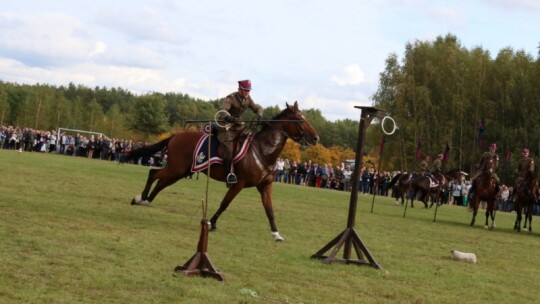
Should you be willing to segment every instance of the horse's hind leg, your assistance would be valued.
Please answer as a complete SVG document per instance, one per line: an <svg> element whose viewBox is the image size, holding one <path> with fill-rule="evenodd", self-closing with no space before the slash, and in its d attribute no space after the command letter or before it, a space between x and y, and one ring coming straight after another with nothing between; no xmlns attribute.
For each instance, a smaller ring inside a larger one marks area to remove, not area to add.
<svg viewBox="0 0 540 304"><path fill-rule="evenodd" d="M147 205L151 203L160 191L179 180L181 178L185 177L190 174L182 173L184 174L179 174L174 172L173 173L171 169L166 168L162 169L152 169L148 179L147 184L139 200L137 202L137 197L132 200L132 205ZM149 196L148 193L152 184L156 179L159 180Z"/></svg>
<svg viewBox="0 0 540 304"><path fill-rule="evenodd" d="M244 187L240 183L236 183L230 188L229 189L222 201L218 209L215 213L211 218L210 220L211 226L211 230L216 230L217 228L217 224L216 226L217 221L220 216L227 208L231 202L238 194L243 188Z"/></svg>
<svg viewBox="0 0 540 304"><path fill-rule="evenodd" d="M526 216L525 225L524 229L527 229L526 224L527 226L527 220L528 222L529 227L528 228L528 232L532 232L532 210L533 206L530 205L528 208L528 210Z"/></svg>
<svg viewBox="0 0 540 304"><path fill-rule="evenodd" d="M148 175L147 181L145 186L141 195L139 196L134 197L131 202L132 205L140 204L142 201L146 201L147 200L150 189L156 178L155 177L158 171L162 170L164 169L150 169Z"/></svg>
<svg viewBox="0 0 540 304"><path fill-rule="evenodd" d="M167 177L159 179L156 185L150 194L147 199L148 202L152 202L159 192L168 186L175 183L177 181L181 178L186 176L177 175L175 176Z"/></svg>

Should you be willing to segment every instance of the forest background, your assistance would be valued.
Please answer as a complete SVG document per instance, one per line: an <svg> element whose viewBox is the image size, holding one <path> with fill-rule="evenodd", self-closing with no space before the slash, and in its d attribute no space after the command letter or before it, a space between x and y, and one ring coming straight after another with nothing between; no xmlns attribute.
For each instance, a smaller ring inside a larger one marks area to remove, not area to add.
<svg viewBox="0 0 540 304"><path fill-rule="evenodd" d="M496 142L501 160L499 174L505 183L510 181L522 148L529 148L536 159L540 152L540 52L536 56L508 47L503 49L494 57L480 46L470 49L464 48L456 36L449 34L430 41L417 41L406 44L403 59L393 52L387 57L384 70L380 74L378 91L372 96L373 106L385 110L396 122L398 129L392 136L384 136L377 120L368 128L363 150L365 162L376 166L380 161L382 170L414 171L419 161L429 154L433 158L440 153L446 154L444 164L447 169L457 168L470 173L489 143ZM30 85L4 82L0 80L0 126L28 127L39 130L50 130L65 128L101 132L112 138L134 139L140 141L153 141L184 129L186 120L213 119L223 100L204 100L193 98L186 93L169 93L151 92L139 96L121 88L87 87L71 83L58 87L46 84ZM321 145L305 148L289 140L282 157L297 160L336 164L354 158L358 136L358 121L347 119L329 122L318 109L303 109L303 113L321 135ZM272 118L285 107L285 101L276 101L276 106L264 108L264 118Z"/></svg>

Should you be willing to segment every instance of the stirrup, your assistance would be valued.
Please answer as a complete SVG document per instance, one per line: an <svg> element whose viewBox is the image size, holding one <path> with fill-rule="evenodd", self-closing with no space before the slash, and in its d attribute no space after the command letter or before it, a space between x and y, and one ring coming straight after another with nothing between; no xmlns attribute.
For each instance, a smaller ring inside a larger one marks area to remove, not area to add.
<svg viewBox="0 0 540 304"><path fill-rule="evenodd" d="M233 173L229 173L227 176L226 180L227 184L236 184L237 182L237 178L235 174Z"/></svg>

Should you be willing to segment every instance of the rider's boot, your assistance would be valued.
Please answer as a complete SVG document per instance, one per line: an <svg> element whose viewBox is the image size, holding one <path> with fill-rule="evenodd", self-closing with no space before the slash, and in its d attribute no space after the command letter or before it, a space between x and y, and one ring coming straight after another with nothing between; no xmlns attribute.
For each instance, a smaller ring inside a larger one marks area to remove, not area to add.
<svg viewBox="0 0 540 304"><path fill-rule="evenodd" d="M232 162L228 159L224 159L224 166L226 174L228 172L226 179L227 186L229 186L232 184L236 184L237 182L237 178L235 174L232 169Z"/></svg>

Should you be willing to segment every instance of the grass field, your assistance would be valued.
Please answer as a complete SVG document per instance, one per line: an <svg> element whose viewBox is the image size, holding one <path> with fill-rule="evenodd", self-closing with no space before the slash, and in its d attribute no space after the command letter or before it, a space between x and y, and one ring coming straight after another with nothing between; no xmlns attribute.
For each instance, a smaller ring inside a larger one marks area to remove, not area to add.
<svg viewBox="0 0 540 304"><path fill-rule="evenodd" d="M349 197L346 193L274 183L274 211L278 227L286 242L274 243L257 190L245 189L218 221L218 230L209 235L208 255L226 278L223 282L208 278L173 276L173 268L187 261L196 251L202 214L201 203L205 193L206 175L201 175L199 180L183 180L163 191L149 207L129 205L131 198L141 192L149 168L65 156L0 150L0 303L537 303L540 286L540 220L533 218L533 234L512 231L514 215L500 212L496 216L497 227L492 231L483 229L484 213L479 213L476 227L468 226L472 215L463 207L443 206L438 209L437 223L432 223L434 209L413 208L407 210L407 217L403 218L403 207L395 205L390 198L375 198L374 212L370 213L372 196L359 195L355 228L382 269L354 265L326 264L310 257L346 228ZM224 184L210 181L209 216L213 214L226 190ZM451 249L476 253L480 262L474 265L449 259Z"/></svg>

